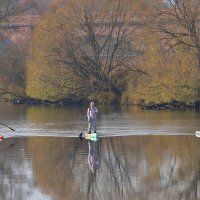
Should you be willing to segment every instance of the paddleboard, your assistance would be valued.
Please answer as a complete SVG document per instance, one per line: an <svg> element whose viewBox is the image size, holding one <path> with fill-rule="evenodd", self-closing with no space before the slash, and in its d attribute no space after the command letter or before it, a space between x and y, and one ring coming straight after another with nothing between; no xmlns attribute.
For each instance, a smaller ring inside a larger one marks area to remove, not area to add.
<svg viewBox="0 0 200 200"><path fill-rule="evenodd" d="M99 138L99 134L97 133L90 133L92 134L86 133L85 135L85 139L92 140L93 141L97 141Z"/></svg>

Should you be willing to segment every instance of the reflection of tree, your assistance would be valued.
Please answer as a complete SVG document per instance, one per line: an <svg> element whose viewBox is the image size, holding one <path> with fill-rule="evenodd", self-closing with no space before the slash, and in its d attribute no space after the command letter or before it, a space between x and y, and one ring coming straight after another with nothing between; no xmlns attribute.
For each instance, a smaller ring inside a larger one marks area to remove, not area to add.
<svg viewBox="0 0 200 200"><path fill-rule="evenodd" d="M20 140L15 141L16 144L14 145L14 140L12 139L6 139L6 140L0 143L0 173L1 177L0 182L0 199L5 200L24 200L28 199L29 195L31 195L32 191L35 187L34 182L32 178L28 172L27 174L27 167L28 167L26 162L27 158L21 155L25 154L24 149L24 141L18 141Z"/></svg>
<svg viewBox="0 0 200 200"><path fill-rule="evenodd" d="M56 106L58 107L28 107L27 110L27 115L31 123L35 124L36 127L43 130L46 129L53 131L57 131L68 130L76 131L82 129L85 123L86 122L82 119L86 119L86 117L85 110L88 108L82 107L72 107L68 106L64 107L60 107Z"/></svg>
<svg viewBox="0 0 200 200"><path fill-rule="evenodd" d="M93 174L88 166L88 141L81 142L77 139L69 138L32 138L28 140L28 145L29 149L32 153L33 170L39 185L44 191L56 199L134 199L168 199L196 199L200 198L198 193L200 182L200 156L199 143L196 138L185 136L166 136L151 136L147 137L127 137L109 138L101 139L99 146L101 151L101 167Z"/></svg>
<svg viewBox="0 0 200 200"><path fill-rule="evenodd" d="M149 145L148 146L148 154L146 153L144 154L151 156L151 159L149 159L150 169L148 176L143 179L142 185L146 190L145 196L151 197L150 199L157 197L161 199L199 199L195 197L195 183L199 181L199 164L200 152L198 148L198 140L192 137L162 137L152 137ZM156 154L155 152L159 150Z"/></svg>
<svg viewBox="0 0 200 200"><path fill-rule="evenodd" d="M186 191L181 192L179 195L179 199L191 199L195 200L199 199L198 190L199 190L200 178L200 157L199 154L197 158L199 163L198 166L198 167L194 174L192 174L192 178L190 182L189 180L188 187L184 190Z"/></svg>

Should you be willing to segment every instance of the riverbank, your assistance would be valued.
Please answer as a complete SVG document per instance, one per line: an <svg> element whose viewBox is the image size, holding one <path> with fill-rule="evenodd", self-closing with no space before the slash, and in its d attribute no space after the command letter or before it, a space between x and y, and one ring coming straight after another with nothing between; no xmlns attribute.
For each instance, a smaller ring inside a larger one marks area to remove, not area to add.
<svg viewBox="0 0 200 200"><path fill-rule="evenodd" d="M15 105L19 104L34 105L38 106L41 105L58 105L62 106L67 105L74 105L72 104L78 105L82 105L86 102L82 100L80 100L74 101L70 99L60 100L57 101L43 100L31 98L16 98L9 101L13 104L17 104Z"/></svg>
<svg viewBox="0 0 200 200"><path fill-rule="evenodd" d="M144 105L146 104L141 105L142 109L148 109L146 110L155 109L162 110L166 109L175 110L188 110L186 109L200 110L200 102L195 102L192 104L187 104L183 102L174 100L169 102L164 103L152 104Z"/></svg>
<svg viewBox="0 0 200 200"><path fill-rule="evenodd" d="M197 101L192 104L186 104L185 102L174 100L173 100L169 102L159 103L152 103L148 104L142 103L134 103L134 104L130 102L128 103L121 103L118 101L112 102L107 104L116 105L124 105L129 106L136 105L140 107L142 108L140 109L153 110L195 110L200 111L200 101ZM56 101L44 100L37 99L33 98L16 98L9 100L7 99L6 101L16 105L22 104L39 106L42 105L57 105L61 106L70 105L83 105L88 104L88 101L86 100L77 100L75 101L71 99L65 99ZM104 104L106 103L101 103L97 101L98 104Z"/></svg>

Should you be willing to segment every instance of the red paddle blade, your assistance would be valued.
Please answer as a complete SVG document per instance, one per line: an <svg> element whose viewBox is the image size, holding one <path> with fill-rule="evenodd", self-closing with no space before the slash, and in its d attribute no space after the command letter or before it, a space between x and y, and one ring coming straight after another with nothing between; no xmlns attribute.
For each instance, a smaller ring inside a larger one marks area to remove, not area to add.
<svg viewBox="0 0 200 200"><path fill-rule="evenodd" d="M3 135L0 135L0 142L3 141L4 138Z"/></svg>

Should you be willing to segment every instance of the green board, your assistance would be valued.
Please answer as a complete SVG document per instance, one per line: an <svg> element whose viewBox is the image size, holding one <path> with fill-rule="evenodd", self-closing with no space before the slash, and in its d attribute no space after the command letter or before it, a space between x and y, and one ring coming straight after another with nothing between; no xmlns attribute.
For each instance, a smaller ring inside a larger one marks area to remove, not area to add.
<svg viewBox="0 0 200 200"><path fill-rule="evenodd" d="M85 139L88 139L93 141L97 141L99 139L99 135L100 134L96 133L87 134L89 133L85 134Z"/></svg>

